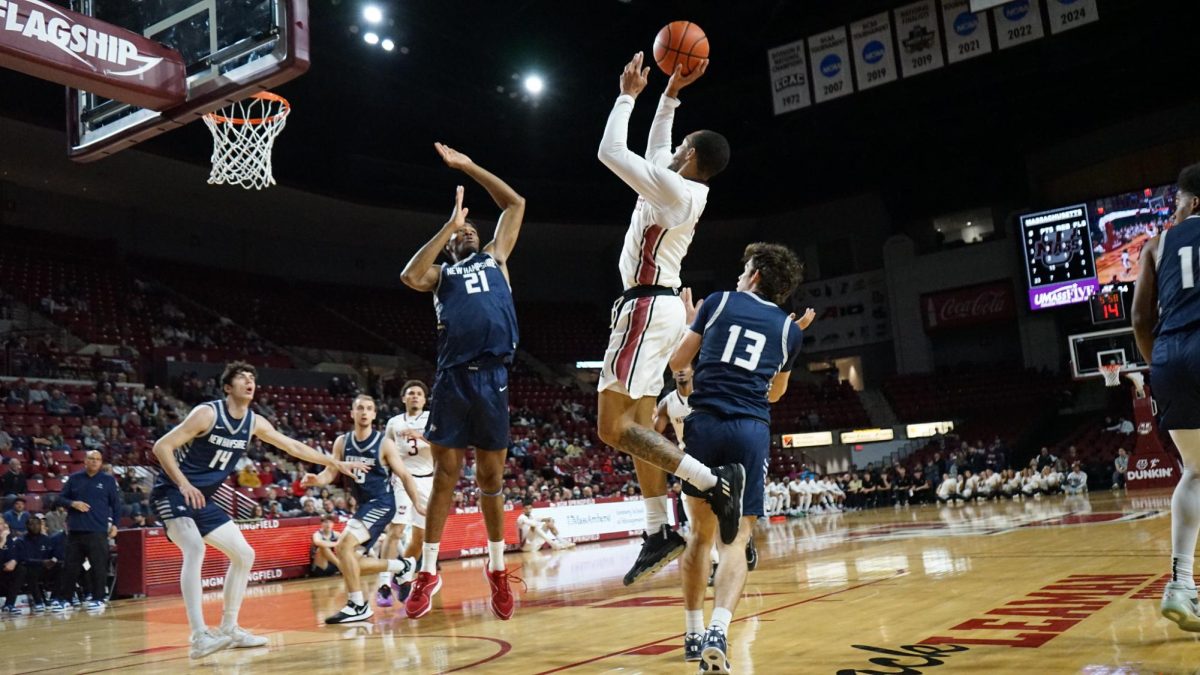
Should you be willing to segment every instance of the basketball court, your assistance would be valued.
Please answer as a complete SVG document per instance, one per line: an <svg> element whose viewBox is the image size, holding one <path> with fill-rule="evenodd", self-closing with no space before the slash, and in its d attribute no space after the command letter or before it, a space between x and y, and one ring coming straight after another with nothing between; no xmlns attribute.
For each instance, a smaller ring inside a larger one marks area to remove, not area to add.
<svg viewBox="0 0 1200 675"><path fill-rule="evenodd" d="M1169 558L1169 490L1130 494L1102 492L1079 498L1054 497L942 507L926 506L825 515L758 526L759 568L751 574L731 634L731 659L740 673L896 672L999 673L1006 672L1191 673L1200 657L1199 641L1159 616L1158 604ZM695 671L682 661L682 615L677 564L640 587L624 588L620 579L638 548L630 541L508 557L526 584L513 620L501 623L490 614L481 559L447 562L435 612L417 622L404 617L402 608L380 609L371 623L326 627L321 620L344 602L340 578L251 586L242 613L242 626L271 637L270 648L222 651L194 665L215 672L296 672L663 673ZM4 646L0 669L13 673L177 672L188 667L185 612L179 598L116 601L103 615L27 616L0 624ZM218 620L222 594L205 594L206 616Z"/></svg>

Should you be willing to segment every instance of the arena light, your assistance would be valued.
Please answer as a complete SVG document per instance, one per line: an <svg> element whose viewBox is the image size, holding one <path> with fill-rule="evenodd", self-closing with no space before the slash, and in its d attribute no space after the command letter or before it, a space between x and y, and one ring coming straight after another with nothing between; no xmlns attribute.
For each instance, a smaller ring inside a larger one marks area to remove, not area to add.
<svg viewBox="0 0 1200 675"><path fill-rule="evenodd" d="M378 44L380 40L379 36L373 32L368 32L364 35L364 39L367 44L374 45Z"/></svg>
<svg viewBox="0 0 1200 675"><path fill-rule="evenodd" d="M392 51L395 47L395 43L390 39L384 39L381 43L381 47L386 51Z"/></svg>
<svg viewBox="0 0 1200 675"><path fill-rule="evenodd" d="M539 94L543 91L545 84L542 78L536 74L525 77L524 84L525 89L530 93L535 95Z"/></svg>
<svg viewBox="0 0 1200 675"><path fill-rule="evenodd" d="M363 16L366 21L373 24L381 23L383 16L381 8L375 5L368 5L363 8Z"/></svg>

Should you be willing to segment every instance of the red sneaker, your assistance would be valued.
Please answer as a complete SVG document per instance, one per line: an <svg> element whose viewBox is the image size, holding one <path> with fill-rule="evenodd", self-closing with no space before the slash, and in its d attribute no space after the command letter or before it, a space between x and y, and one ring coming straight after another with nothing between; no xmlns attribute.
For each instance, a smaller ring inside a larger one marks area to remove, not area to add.
<svg viewBox="0 0 1200 675"><path fill-rule="evenodd" d="M424 616L432 610L432 598L440 590L442 583L441 576L422 571L418 573L416 578L412 585L411 590L405 602L405 608L407 615L410 619L417 619Z"/></svg>
<svg viewBox="0 0 1200 675"><path fill-rule="evenodd" d="M486 563L484 569L491 591L491 608L495 615L502 620L508 620L513 616L515 605L514 598L510 588L510 580L524 584L523 580L507 570L489 571L487 566L491 563Z"/></svg>

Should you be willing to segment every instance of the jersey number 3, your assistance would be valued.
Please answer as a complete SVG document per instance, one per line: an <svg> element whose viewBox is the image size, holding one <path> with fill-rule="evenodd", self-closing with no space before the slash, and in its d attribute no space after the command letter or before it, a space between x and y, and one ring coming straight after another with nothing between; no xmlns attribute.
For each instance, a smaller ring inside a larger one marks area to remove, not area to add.
<svg viewBox="0 0 1200 675"><path fill-rule="evenodd" d="M740 326L735 325L729 327L729 337L721 358L722 362L729 363L750 371L756 370L760 361L766 341L766 336L755 331L744 329ZM747 357L734 358L734 354L737 349L739 340L744 337L745 341L741 347Z"/></svg>
<svg viewBox="0 0 1200 675"><path fill-rule="evenodd" d="M233 455L232 451L221 450L217 450L214 454L212 460L210 461L209 468L214 468L224 472Z"/></svg>
<svg viewBox="0 0 1200 675"><path fill-rule="evenodd" d="M489 292L490 288L485 271L476 272L464 274L465 285L468 294L473 294L483 292Z"/></svg>

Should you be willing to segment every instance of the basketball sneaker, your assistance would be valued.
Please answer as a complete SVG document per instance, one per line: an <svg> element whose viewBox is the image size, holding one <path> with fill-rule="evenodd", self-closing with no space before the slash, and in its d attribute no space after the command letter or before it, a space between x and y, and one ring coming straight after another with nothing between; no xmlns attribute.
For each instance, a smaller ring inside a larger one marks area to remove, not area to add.
<svg viewBox="0 0 1200 675"><path fill-rule="evenodd" d="M686 540L668 525L664 524L657 533L650 535L643 533L643 544L634 565L624 577L623 582L626 587L638 582L654 574L682 554L686 546Z"/></svg>
<svg viewBox="0 0 1200 675"><path fill-rule="evenodd" d="M220 629L221 633L231 638L229 648L248 648L261 647L267 645L269 641L267 637L252 634L236 625L228 627L224 627Z"/></svg>
<svg viewBox="0 0 1200 675"><path fill-rule="evenodd" d="M748 571L753 571L757 568L758 557L754 537L752 536L748 539L745 551Z"/></svg>
<svg viewBox="0 0 1200 675"><path fill-rule="evenodd" d="M1160 606L1160 613L1166 618L1177 624L1181 629L1191 632L1200 632L1200 602L1197 598L1197 589L1182 582L1171 581L1167 583Z"/></svg>
<svg viewBox="0 0 1200 675"><path fill-rule="evenodd" d="M373 611L370 606L371 603L364 601L360 606L348 600L346 606L341 610L335 614L330 616L325 619L325 624L337 624L348 623L366 620L373 616Z"/></svg>
<svg viewBox="0 0 1200 675"><path fill-rule="evenodd" d="M515 601L510 586L510 580L525 583L508 570L489 571L490 562L484 565L485 575L489 583L491 594L491 608L494 614L502 620L509 620L513 615L515 607Z"/></svg>
<svg viewBox="0 0 1200 675"><path fill-rule="evenodd" d="M731 666L726 656L727 650L727 639L724 633L714 628L710 628L704 635L701 654L701 664L698 672L707 674L716 673L726 674L731 673Z"/></svg>
<svg viewBox="0 0 1200 675"><path fill-rule="evenodd" d="M389 608L393 606L392 591L390 584L383 584L378 590L376 596L376 605L381 608Z"/></svg>
<svg viewBox="0 0 1200 675"><path fill-rule="evenodd" d="M705 492L705 498L718 520L721 540L726 546L734 542L738 531L742 514L742 503L745 479L745 468L740 464L727 464L711 470L717 478L717 484Z"/></svg>
<svg viewBox="0 0 1200 675"><path fill-rule="evenodd" d="M433 597L440 589L442 585L442 578L438 575L422 571L418 573L416 579L413 583L405 604L407 616L411 619L417 619L423 617L431 611Z"/></svg>
<svg viewBox="0 0 1200 675"><path fill-rule="evenodd" d="M698 633L685 633L684 638L684 658L685 662L696 662L701 660L701 654L704 636Z"/></svg>
<svg viewBox="0 0 1200 675"><path fill-rule="evenodd" d="M208 629L195 633L191 636L189 654L190 658L195 659L202 658L227 647L232 643L232 638L214 629Z"/></svg>
<svg viewBox="0 0 1200 675"><path fill-rule="evenodd" d="M412 580L398 580L397 578L393 577L390 584L393 592L398 602L405 602L409 596L412 586Z"/></svg>

